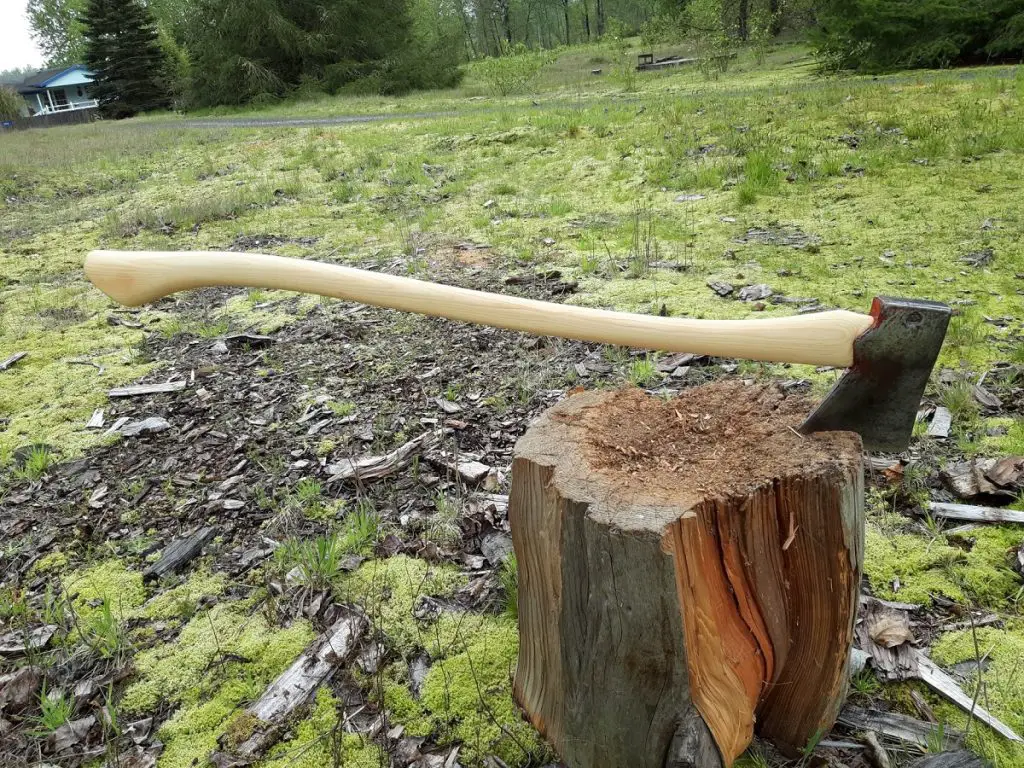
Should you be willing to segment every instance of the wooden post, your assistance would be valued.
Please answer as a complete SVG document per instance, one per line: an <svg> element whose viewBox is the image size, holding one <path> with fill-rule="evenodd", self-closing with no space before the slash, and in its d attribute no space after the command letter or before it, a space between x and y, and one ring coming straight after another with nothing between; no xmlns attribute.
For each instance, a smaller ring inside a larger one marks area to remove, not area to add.
<svg viewBox="0 0 1024 768"><path fill-rule="evenodd" d="M791 754L832 727L843 700L859 586L863 544L863 470L860 438L850 432L802 436L795 431L810 403L772 387L730 382L693 389L668 402L634 390L576 394L543 414L516 446L509 511L519 568L520 657L514 686L518 702L571 768L709 768L732 765L757 732Z"/></svg>

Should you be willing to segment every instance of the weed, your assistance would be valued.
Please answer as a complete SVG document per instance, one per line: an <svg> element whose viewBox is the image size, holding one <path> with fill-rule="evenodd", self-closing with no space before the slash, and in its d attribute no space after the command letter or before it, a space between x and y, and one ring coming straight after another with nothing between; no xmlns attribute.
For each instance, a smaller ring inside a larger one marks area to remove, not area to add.
<svg viewBox="0 0 1024 768"><path fill-rule="evenodd" d="M356 411L356 403L349 401L328 401L327 406L335 416L342 418L349 416Z"/></svg>
<svg viewBox="0 0 1024 768"><path fill-rule="evenodd" d="M346 517L343 528L343 545L346 552L367 554L371 551L378 538L380 530L380 518L371 503L366 500L360 500L355 510Z"/></svg>
<svg viewBox="0 0 1024 768"><path fill-rule="evenodd" d="M224 335L229 331L230 327L229 322L225 319L215 321L199 323L195 328L196 335L202 338L213 339Z"/></svg>
<svg viewBox="0 0 1024 768"><path fill-rule="evenodd" d="M434 500L435 512L427 523L424 532L425 538L441 547L447 547L454 546L461 539L462 533L459 523L461 516L461 505L457 499L452 499L442 493L438 493Z"/></svg>
<svg viewBox="0 0 1024 768"><path fill-rule="evenodd" d="M498 580L503 592L503 609L506 615L512 619L518 621L518 596L519 578L517 557L512 552L502 563L498 571Z"/></svg>
<svg viewBox="0 0 1024 768"><path fill-rule="evenodd" d="M98 610L91 620L85 634L86 644L103 658L117 658L125 648L125 637L119 622L113 613L110 598L104 597Z"/></svg>
<svg viewBox="0 0 1024 768"><path fill-rule="evenodd" d="M627 377L631 384L642 387L647 385L655 381L659 378L659 374L657 370L657 358L650 355L645 355L644 357L635 359L631 361L627 375Z"/></svg>
<svg viewBox="0 0 1024 768"><path fill-rule="evenodd" d="M325 536L321 536L311 541L288 540L274 552L279 564L288 569L296 566L299 570L299 581L304 585L315 590L326 589L330 587L332 581L339 572L342 558L345 554L341 537L337 532Z"/></svg>
<svg viewBox="0 0 1024 768"><path fill-rule="evenodd" d="M35 725L28 733L37 738L44 738L56 732L61 726L70 721L74 711L74 698L61 692L48 692L45 683L39 695L40 714L30 719Z"/></svg>
<svg viewBox="0 0 1024 768"><path fill-rule="evenodd" d="M298 483L296 487L296 497L299 503L305 506L317 504L321 501L323 488L320 482L312 478L303 478Z"/></svg>
<svg viewBox="0 0 1024 768"><path fill-rule="evenodd" d="M600 259L596 254L590 253L592 254L583 254L580 258L580 270L583 275L590 275L596 273L600 267Z"/></svg>
<svg viewBox="0 0 1024 768"><path fill-rule="evenodd" d="M979 415L979 406L973 394L973 387L969 381L962 380L950 384L944 385L940 391L942 403L950 412L956 423L970 423Z"/></svg>
<svg viewBox="0 0 1024 768"><path fill-rule="evenodd" d="M930 754L940 754L946 751L948 746L948 740L945 728L945 722L940 720L927 734L926 752Z"/></svg>
<svg viewBox="0 0 1024 768"><path fill-rule="evenodd" d="M55 456L47 445L34 445L29 451L21 465L13 473L18 477L32 481L39 480L50 466L55 463Z"/></svg>
<svg viewBox="0 0 1024 768"><path fill-rule="evenodd" d="M851 687L854 692L862 696L873 696L881 690L881 686L878 680L872 671L868 670L864 670L851 678Z"/></svg>

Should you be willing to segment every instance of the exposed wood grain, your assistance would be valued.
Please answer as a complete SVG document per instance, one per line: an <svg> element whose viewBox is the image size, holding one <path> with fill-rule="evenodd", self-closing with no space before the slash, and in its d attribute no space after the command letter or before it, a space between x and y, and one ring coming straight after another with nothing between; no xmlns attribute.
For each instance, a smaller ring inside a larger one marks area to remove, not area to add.
<svg viewBox="0 0 1024 768"><path fill-rule="evenodd" d="M922 757L909 764L906 768L989 768L990 764L972 752L963 750L952 752L948 752Z"/></svg>
<svg viewBox="0 0 1024 768"><path fill-rule="evenodd" d="M569 768L649 768L730 765L749 744L755 730L792 754L833 724L845 695L863 547L863 457L857 440L843 456L809 459L797 477L780 477L752 488L744 477L703 497L688 492L673 498L632 488L625 498L616 485L588 465L577 415L601 408L609 393L591 392L574 396L546 412L516 445L509 515L519 568L520 657L515 680L515 696L537 728L547 736Z"/></svg>

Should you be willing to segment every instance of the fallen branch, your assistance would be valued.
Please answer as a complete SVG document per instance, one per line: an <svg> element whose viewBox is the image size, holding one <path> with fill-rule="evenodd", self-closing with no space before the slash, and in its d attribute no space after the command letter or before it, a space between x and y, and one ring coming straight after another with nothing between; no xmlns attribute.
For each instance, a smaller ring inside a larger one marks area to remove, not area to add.
<svg viewBox="0 0 1024 768"><path fill-rule="evenodd" d="M1023 739L1014 731L979 705L947 674L940 669L927 657L915 650L918 671L916 676L935 691L988 725L1009 740L1020 743L1024 743Z"/></svg>
<svg viewBox="0 0 1024 768"><path fill-rule="evenodd" d="M6 371L12 367L22 359L27 356L28 352L19 352L12 355L0 363L0 371Z"/></svg>
<svg viewBox="0 0 1024 768"><path fill-rule="evenodd" d="M929 502L928 507L930 514L937 517L974 522L1005 523L1013 523L1024 524L1024 511L1013 510L994 507L934 502Z"/></svg>
<svg viewBox="0 0 1024 768"><path fill-rule="evenodd" d="M847 704L840 713L837 722L846 728L856 731L873 731L885 737L891 742L910 744L927 747L937 730L936 725L901 714L865 709ZM943 733L951 742L958 743L963 736L958 732L944 729Z"/></svg>
<svg viewBox="0 0 1024 768"><path fill-rule="evenodd" d="M328 482L363 481L374 480L389 476L406 467L416 453L427 446L433 439L433 433L427 432L404 444L395 450L383 456L370 456L354 459L345 459L335 464L328 465L326 469L330 474Z"/></svg>

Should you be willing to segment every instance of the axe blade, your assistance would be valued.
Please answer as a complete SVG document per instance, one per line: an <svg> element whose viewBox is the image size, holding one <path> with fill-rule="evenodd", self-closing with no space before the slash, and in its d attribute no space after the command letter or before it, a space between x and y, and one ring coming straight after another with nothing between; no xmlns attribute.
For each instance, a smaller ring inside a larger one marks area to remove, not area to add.
<svg viewBox="0 0 1024 768"><path fill-rule="evenodd" d="M876 297L870 310L875 323L854 341L854 363L799 429L804 433L827 431L852 431L861 434L865 449L870 451L901 452L908 446L921 399L944 340L951 313L949 306L931 301Z"/></svg>

